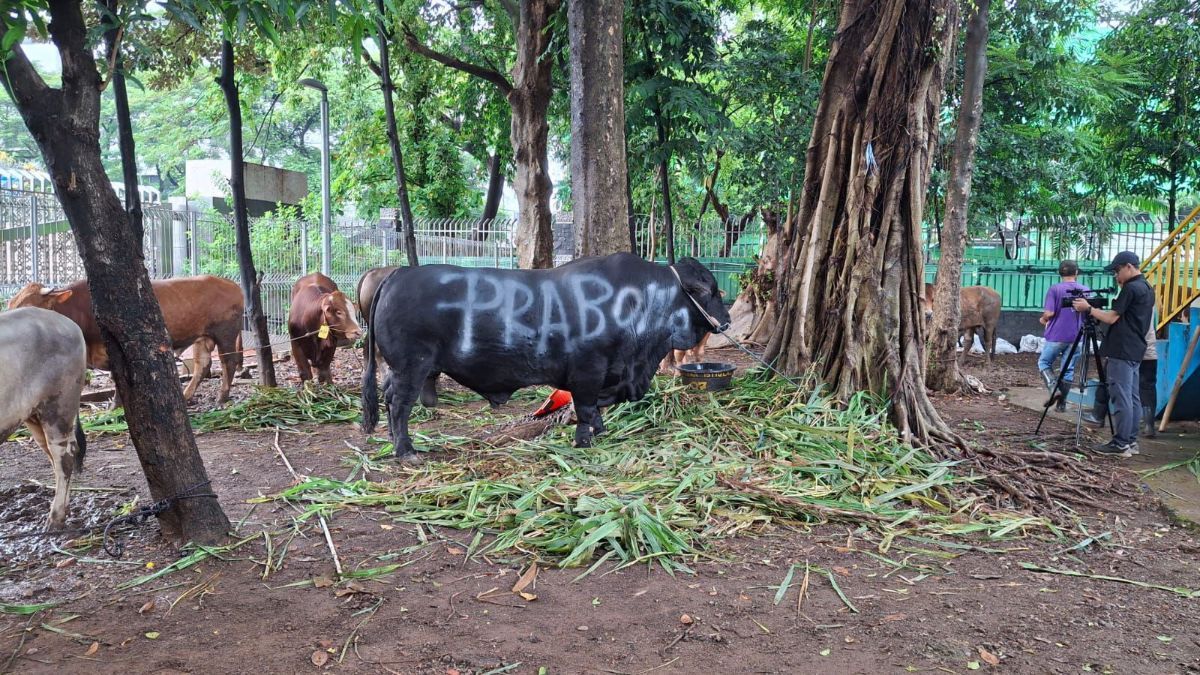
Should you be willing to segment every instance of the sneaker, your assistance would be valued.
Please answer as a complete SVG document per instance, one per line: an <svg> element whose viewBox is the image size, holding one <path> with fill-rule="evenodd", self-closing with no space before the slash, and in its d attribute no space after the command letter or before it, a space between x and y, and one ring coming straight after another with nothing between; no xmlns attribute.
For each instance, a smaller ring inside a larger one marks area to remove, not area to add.
<svg viewBox="0 0 1200 675"><path fill-rule="evenodd" d="M1135 440L1128 444L1126 453L1130 456L1141 454L1140 453L1138 442Z"/></svg>
<svg viewBox="0 0 1200 675"><path fill-rule="evenodd" d="M1082 415L1082 421L1087 424L1096 426L1100 426L1104 425L1105 421L1103 417L1097 415L1094 411L1090 410L1084 412Z"/></svg>
<svg viewBox="0 0 1200 675"><path fill-rule="evenodd" d="M1118 456L1127 457L1132 455L1131 448L1136 452L1135 444L1119 444L1114 440L1110 440L1109 442L1097 445L1093 447L1093 451L1099 454L1111 456Z"/></svg>

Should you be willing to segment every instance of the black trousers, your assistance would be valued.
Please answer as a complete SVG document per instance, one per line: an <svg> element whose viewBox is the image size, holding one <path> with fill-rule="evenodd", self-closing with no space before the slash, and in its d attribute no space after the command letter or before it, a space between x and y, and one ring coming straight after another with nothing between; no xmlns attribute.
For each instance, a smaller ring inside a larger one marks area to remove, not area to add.
<svg viewBox="0 0 1200 675"><path fill-rule="evenodd" d="M1157 360L1144 360L1140 363L1139 372L1139 392L1142 407L1148 407L1152 410L1157 410ZM1108 393L1106 383L1102 382L1097 386L1094 409L1097 415L1101 415L1108 404Z"/></svg>

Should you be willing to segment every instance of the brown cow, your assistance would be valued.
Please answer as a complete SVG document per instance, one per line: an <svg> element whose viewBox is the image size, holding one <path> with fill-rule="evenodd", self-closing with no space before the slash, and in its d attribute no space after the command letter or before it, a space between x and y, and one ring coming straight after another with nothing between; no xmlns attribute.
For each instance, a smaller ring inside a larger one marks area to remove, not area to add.
<svg viewBox="0 0 1200 675"><path fill-rule="evenodd" d="M972 346L977 332L982 333L981 342L990 362L994 356L996 344L996 332L1002 305L1000 294L992 288L984 286L967 286L960 289L960 336L964 337L964 351L969 352ZM934 284L925 284L925 296L920 300L927 322L932 320Z"/></svg>
<svg viewBox="0 0 1200 675"><path fill-rule="evenodd" d="M710 332L705 334L695 346L686 350L682 350L674 349L661 361L658 370L659 373L671 373L677 366L689 363L697 363L702 362L705 354L706 344L712 333Z"/></svg>
<svg viewBox="0 0 1200 675"><path fill-rule="evenodd" d="M227 401L235 371L241 367L240 336L244 303L241 289L235 282L209 275L151 281L152 289L161 308L172 347L177 354L192 345L196 345L196 369L184 392L185 400L191 399L203 378L210 370L212 345L216 345L221 355L222 375L218 404ZM99 369L109 370L107 352L92 310L90 292L85 281L77 281L61 289L48 288L36 283L30 283L8 302L10 308L30 306L53 310L70 318L81 328L87 345L88 366Z"/></svg>
<svg viewBox="0 0 1200 675"><path fill-rule="evenodd" d="M370 325L370 306L374 295L379 286L388 275L398 267L391 267L371 268L363 274L358 281L356 289L356 295L360 313L364 321L364 325Z"/></svg>
<svg viewBox="0 0 1200 675"><path fill-rule="evenodd" d="M339 338L355 341L362 335L351 301L328 276L318 273L313 273L299 279L293 286L288 323L292 355L300 375L301 385L312 378L312 366L316 366L319 383L332 384L330 368Z"/></svg>

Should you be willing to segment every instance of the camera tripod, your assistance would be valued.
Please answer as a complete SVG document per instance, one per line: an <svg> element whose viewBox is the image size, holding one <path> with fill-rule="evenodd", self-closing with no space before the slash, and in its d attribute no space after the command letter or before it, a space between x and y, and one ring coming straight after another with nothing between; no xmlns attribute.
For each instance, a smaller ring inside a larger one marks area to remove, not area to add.
<svg viewBox="0 0 1200 675"><path fill-rule="evenodd" d="M1077 350L1082 349L1080 361L1075 374L1081 401L1077 411L1075 437L1076 444L1078 447L1081 433L1083 408L1082 399L1087 387L1089 358L1093 359L1100 383L1106 381L1105 369L1098 352L1099 342L1096 320L1090 316L1086 316L1070 348L1064 357L1057 377L1050 391L1050 396L1046 403L1040 420L1035 430L1035 435L1038 434L1051 406L1055 404L1060 396L1065 397L1067 393L1060 388ZM1105 405L1102 419L1106 419L1111 431L1113 427L1113 421Z"/></svg>

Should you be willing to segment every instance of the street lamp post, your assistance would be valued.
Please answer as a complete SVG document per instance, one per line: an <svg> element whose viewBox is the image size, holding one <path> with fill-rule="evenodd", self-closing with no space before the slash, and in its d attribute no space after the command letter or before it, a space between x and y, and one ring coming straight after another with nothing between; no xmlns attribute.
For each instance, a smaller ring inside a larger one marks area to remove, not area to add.
<svg viewBox="0 0 1200 675"><path fill-rule="evenodd" d="M331 240L330 169L329 114L327 88L321 81L310 78L306 78L299 81L301 85L318 90L322 96L320 106L322 139L321 154L321 185L322 207L321 235L322 239L322 258L321 263L322 273L331 277Z"/></svg>

